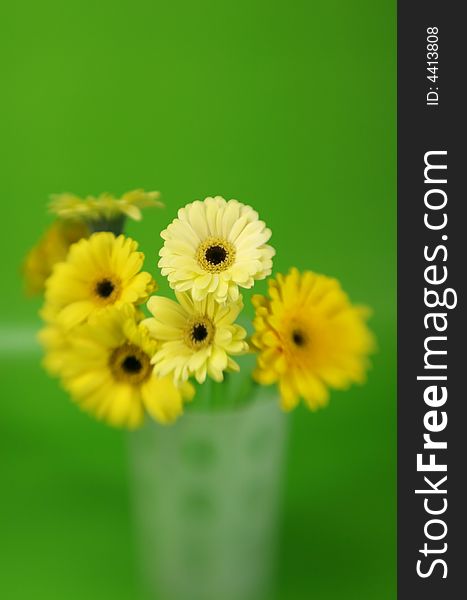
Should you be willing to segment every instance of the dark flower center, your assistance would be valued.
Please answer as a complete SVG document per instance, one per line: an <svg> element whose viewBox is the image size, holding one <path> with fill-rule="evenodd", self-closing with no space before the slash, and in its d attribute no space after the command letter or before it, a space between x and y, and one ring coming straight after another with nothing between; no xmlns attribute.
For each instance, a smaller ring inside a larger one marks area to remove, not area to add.
<svg viewBox="0 0 467 600"><path fill-rule="evenodd" d="M295 345L300 347L304 346L306 342L306 338L302 332L298 330L294 330L292 333L292 340Z"/></svg>
<svg viewBox="0 0 467 600"><path fill-rule="evenodd" d="M108 279L104 279L100 281L99 281L96 286L96 291L98 295L102 298L108 298L113 292L115 288L114 284Z"/></svg>
<svg viewBox="0 0 467 600"><path fill-rule="evenodd" d="M220 273L230 268L233 264L235 260L236 252L235 248L231 242L223 238L211 236L205 239L199 246L197 250L196 256L198 263L204 271L212 273Z"/></svg>
<svg viewBox="0 0 467 600"><path fill-rule="evenodd" d="M109 358L109 366L114 378L118 381L135 385L139 385L149 378L152 372L152 368L150 362L150 357L139 347L133 344L127 342L113 350Z"/></svg>
<svg viewBox="0 0 467 600"><path fill-rule="evenodd" d="M215 334L215 328L210 318L205 315L197 315L188 321L186 327L184 334L184 340L188 347L189 347L195 351L198 351L210 345Z"/></svg>
<svg viewBox="0 0 467 600"><path fill-rule="evenodd" d="M193 328L192 332L192 336L193 340L197 342L201 342L205 340L208 334L207 327L203 324L196 324Z"/></svg>
<svg viewBox="0 0 467 600"><path fill-rule="evenodd" d="M205 258L210 264L214 265L218 265L222 263L226 260L227 256L227 250L222 246L218 245L214 245L209 247L205 250Z"/></svg>
<svg viewBox="0 0 467 600"><path fill-rule="evenodd" d="M130 355L123 360L122 364L122 368L126 373L133 374L138 373L142 370L142 365L139 359L136 356Z"/></svg>

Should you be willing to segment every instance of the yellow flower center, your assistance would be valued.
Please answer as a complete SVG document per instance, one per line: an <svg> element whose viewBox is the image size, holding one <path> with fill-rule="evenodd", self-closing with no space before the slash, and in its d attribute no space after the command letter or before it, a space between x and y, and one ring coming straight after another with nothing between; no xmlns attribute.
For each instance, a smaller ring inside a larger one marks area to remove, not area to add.
<svg viewBox="0 0 467 600"><path fill-rule="evenodd" d="M199 265L205 270L212 273L219 273L229 268L234 262L236 253L235 248L230 242L222 238L210 237L200 244L197 251L197 260Z"/></svg>
<svg viewBox="0 0 467 600"><path fill-rule="evenodd" d="M310 327L303 323L292 322L288 326L284 332L282 337L285 353L293 363L303 365L307 364L314 353L315 349L311 341L311 334Z"/></svg>
<svg viewBox="0 0 467 600"><path fill-rule="evenodd" d="M189 321L185 330L184 340L187 345L194 350L199 350L210 345L213 339L215 331L215 328L211 320L206 316L197 316Z"/></svg>
<svg viewBox="0 0 467 600"><path fill-rule="evenodd" d="M136 345L127 343L115 349L110 356L109 361L109 365L114 378L118 381L128 383L135 385L142 383L149 377L152 371L152 367L150 361L150 357Z"/></svg>
<svg viewBox="0 0 467 600"><path fill-rule="evenodd" d="M105 305L114 303L119 298L121 286L120 281L113 277L101 277L93 284L93 295L98 302Z"/></svg>
<svg viewBox="0 0 467 600"><path fill-rule="evenodd" d="M307 345L308 341L308 337L304 331L298 328L294 328L292 331L291 335L291 339L294 346L298 348L301 348Z"/></svg>

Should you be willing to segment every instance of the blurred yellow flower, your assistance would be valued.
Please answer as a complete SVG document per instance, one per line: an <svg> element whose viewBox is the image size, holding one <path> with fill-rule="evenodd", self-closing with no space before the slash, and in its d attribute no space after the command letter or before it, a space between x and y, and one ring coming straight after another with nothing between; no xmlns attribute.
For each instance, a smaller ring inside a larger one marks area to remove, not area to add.
<svg viewBox="0 0 467 600"><path fill-rule="evenodd" d="M53 267L56 263L64 260L68 252L70 245L81 239L89 236L89 230L85 223L77 221L72 221L56 220L44 234L37 244L28 253L23 264L23 274L27 293L32 294L38 294L43 292L46 279L50 276Z"/></svg>
<svg viewBox="0 0 467 600"><path fill-rule="evenodd" d="M152 359L156 372L161 376L172 375L176 381L185 381L193 374L199 383L203 383L208 375L216 381L222 381L224 370L239 371L239 366L229 357L247 352L248 346L245 341L246 331L240 326L234 323L243 306L241 297L234 303L220 306L211 295L202 301L194 301L189 293L176 293L178 302L162 297L154 296L149 299L147 305L153 317L143 321L153 338L160 342L160 348Z"/></svg>
<svg viewBox="0 0 467 600"><path fill-rule="evenodd" d="M189 382L176 387L171 377L158 378L150 361L156 350L157 343L151 339L144 325L137 322L134 308L127 304L119 307L107 307L96 317L77 327L67 336L63 350L64 359L58 364L52 359L54 373L60 375L64 387L81 408L114 426L122 426L132 429L142 424L145 412L160 423L171 423L182 413L184 400L191 400L194 394L194 387ZM57 338L50 334L50 327L42 337L46 352L46 363L57 350Z"/></svg>
<svg viewBox="0 0 467 600"><path fill-rule="evenodd" d="M122 215L138 221L142 218L141 209L147 207L164 207L163 203L159 199L161 194L157 191L145 192L142 188L125 193L120 199L108 193L103 193L96 197L92 196L81 198L75 195L67 193L53 195L49 207L50 211L63 219L78 218L90 221L97 220L112 220Z"/></svg>
<svg viewBox="0 0 467 600"><path fill-rule="evenodd" d="M352 383L363 383L369 365L368 354L375 349L374 337L365 323L370 311L366 308L352 305L337 280L310 272L299 273L298 269L292 269L287 276L280 275L269 281L269 297L257 295L252 298L257 313L254 322L255 333L252 338L252 344L258 351L257 366L253 376L258 383L265 384L279 383L282 407L286 410L294 408L302 397L311 410L326 404L329 396L328 388L345 389Z"/></svg>
<svg viewBox="0 0 467 600"><path fill-rule="evenodd" d="M137 251L138 243L122 235L116 237L110 232L99 232L72 245L65 261L57 264L46 283L45 304L41 314L46 321L56 323L67 330L83 322L109 305L142 304L155 289L155 283L150 274L141 270L144 260L144 254Z"/></svg>
<svg viewBox="0 0 467 600"><path fill-rule="evenodd" d="M178 292L191 291L194 301L201 301L211 294L218 303L237 300L239 296L239 287L251 288L256 280L263 279L271 273L272 259L275 253L274 249L266 243L271 236L271 232L253 209L235 200L228 201L218 196L189 204L178 211L178 216L161 235L165 242L160 254L159 266L163 275L167 277L172 288Z"/></svg>

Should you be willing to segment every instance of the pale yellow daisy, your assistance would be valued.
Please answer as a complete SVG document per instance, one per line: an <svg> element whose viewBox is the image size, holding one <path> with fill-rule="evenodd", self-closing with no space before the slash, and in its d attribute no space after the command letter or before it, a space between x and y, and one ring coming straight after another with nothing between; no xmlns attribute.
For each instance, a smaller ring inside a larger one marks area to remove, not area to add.
<svg viewBox="0 0 467 600"><path fill-rule="evenodd" d="M225 201L221 196L190 203L178 211L178 216L161 235L165 241L160 253L159 267L173 289L179 292L191 291L194 300L199 301L211 294L218 303L237 300L239 296L239 287L251 288L256 280L264 279L271 273L274 250L267 242L272 233L251 207L234 200Z"/></svg>
<svg viewBox="0 0 467 600"><path fill-rule="evenodd" d="M127 304L119 307L109 307L83 325L78 326L67 337L63 360L60 365L56 365L55 373L60 375L64 387L81 408L112 425L126 427L131 429L141 425L146 412L157 421L164 424L172 422L182 414L184 401L193 398L194 387L188 381L176 387L171 377L159 378L150 362L158 344L149 337L147 329L137 321L134 308ZM54 353L57 348L48 346L46 341L46 351Z"/></svg>
<svg viewBox="0 0 467 600"><path fill-rule="evenodd" d="M216 381L222 381L224 370L239 371L239 366L232 360L231 355L238 355L248 351L248 346L245 340L246 332L242 327L234 323L243 306L240 296L236 302L221 306L210 296L201 301L193 300L189 293L176 293L178 302L158 296L151 297L147 305L153 317L143 321L153 338L160 342L160 347L153 359L156 372L161 376L172 375L176 381L186 381L192 374L199 383L205 382L207 375Z"/></svg>
<svg viewBox="0 0 467 600"><path fill-rule="evenodd" d="M149 273L141 271L144 260L144 254L137 251L138 243L122 235L116 237L110 232L99 232L72 245L65 261L57 264L46 283L45 305L41 314L46 321L55 322L66 329L72 328L109 305L134 304L141 304L155 288L155 283Z"/></svg>
<svg viewBox="0 0 467 600"><path fill-rule="evenodd" d="M68 193L53 195L49 207L49 211L63 219L75 219L79 218L89 221L112 220L122 215L138 221L142 218L141 209L147 207L162 207L164 206L160 199L160 193L156 191L146 192L140 188L123 194L120 198L108 193L103 193L96 197L91 195L84 198Z"/></svg>
<svg viewBox="0 0 467 600"><path fill-rule="evenodd" d="M299 273L297 269L292 269L287 276L280 275L269 281L269 297L255 295L252 300L257 312L254 321L255 333L252 338L253 347L258 351L257 367L253 377L261 384L278 383L283 408L289 410L295 407L302 397L310 409L314 409L327 403L329 395L328 388L345 389L353 383L363 383L369 365L368 354L375 349L374 337L365 322L370 312L365 307L353 306L337 280L310 272Z"/></svg>

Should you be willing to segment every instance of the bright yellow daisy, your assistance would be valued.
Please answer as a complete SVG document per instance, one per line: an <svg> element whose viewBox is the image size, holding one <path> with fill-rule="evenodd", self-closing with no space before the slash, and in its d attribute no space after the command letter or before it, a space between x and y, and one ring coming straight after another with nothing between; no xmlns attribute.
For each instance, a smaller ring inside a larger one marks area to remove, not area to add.
<svg viewBox="0 0 467 600"><path fill-rule="evenodd" d="M149 273L141 271L144 260L144 254L137 251L138 243L122 235L116 237L110 232L99 232L72 245L65 261L55 265L53 272L46 283L45 305L41 314L46 321L55 322L66 329L74 327L109 305L134 304L142 304L155 289L155 283Z"/></svg>
<svg viewBox="0 0 467 600"><path fill-rule="evenodd" d="M240 296L235 303L220 305L210 296L201 301L194 301L189 293L176 293L178 303L166 298L155 296L150 298L147 305L153 317L143 321L153 338L161 342L160 347L153 359L156 371L161 376L172 375L176 381L186 381L192 374L199 383L205 382L207 374L216 381L222 381L224 370L239 371L239 366L232 360L231 355L238 355L248 351L248 346L245 340L246 332L242 327L234 323L243 306Z"/></svg>
<svg viewBox="0 0 467 600"><path fill-rule="evenodd" d="M266 243L271 236L271 232L253 209L235 200L227 201L221 197L207 197L203 202L196 201L179 210L178 217L160 234L165 241L160 253L159 267L173 289L179 292L191 291L194 300L201 301L210 293L220 303L237 300L239 296L239 287L251 288L256 280L264 279L271 273L272 259L275 253L274 249Z"/></svg>
<svg viewBox="0 0 467 600"><path fill-rule="evenodd" d="M352 383L363 383L369 364L368 355L374 348L374 339L365 322L370 312L366 308L352 305L337 280L311 272L299 273L298 269L292 269L287 276L280 275L269 281L269 297L257 295L252 298L257 313L254 322L255 333L252 338L252 345L258 350L257 367L253 377L261 384L279 383L282 407L290 411L302 397L309 408L314 409L326 404L329 396L328 388L345 389Z"/></svg>
<svg viewBox="0 0 467 600"><path fill-rule="evenodd" d="M157 348L157 343L149 337L148 331L142 324L137 322L134 308L129 304L118 307L109 307L98 316L77 327L67 339L67 347L64 351L65 359L57 368L65 388L82 409L114 426L122 426L132 429L141 425L146 412L157 421L164 424L171 423L182 413L184 400L191 400L194 394L194 387L188 381L177 387L171 377L158 378L150 361ZM56 352L52 342L52 348L46 346L46 350Z"/></svg>
<svg viewBox="0 0 467 600"><path fill-rule="evenodd" d="M164 206L160 199L160 193L156 191L146 192L140 188L126 193L121 197L117 199L114 195L107 193L103 193L98 196L89 196L82 198L73 194L66 193L53 195L49 206L50 212L57 215L63 219L74 219L79 218L90 221L97 220L112 220L122 215L138 221L142 218L141 209L147 207L162 207Z"/></svg>
<svg viewBox="0 0 467 600"><path fill-rule="evenodd" d="M66 221L58 219L47 230L36 245L28 253L23 264L23 274L27 293L32 294L30 295L43 293L46 279L50 276L53 267L56 263L64 260L68 252L70 245L82 238L88 237L90 232L86 224L78 221Z"/></svg>

